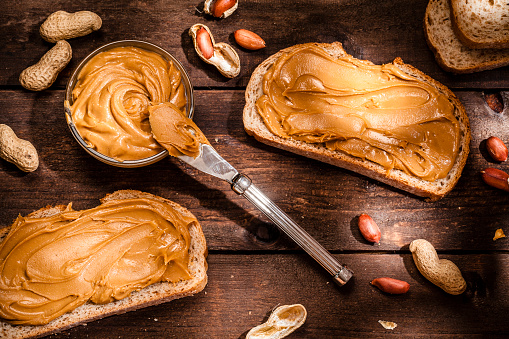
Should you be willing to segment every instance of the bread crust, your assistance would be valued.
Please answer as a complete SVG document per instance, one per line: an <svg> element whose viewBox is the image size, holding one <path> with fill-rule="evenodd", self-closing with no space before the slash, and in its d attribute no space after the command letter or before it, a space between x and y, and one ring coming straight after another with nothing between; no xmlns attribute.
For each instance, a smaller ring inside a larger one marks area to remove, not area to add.
<svg viewBox="0 0 509 339"><path fill-rule="evenodd" d="M265 125L255 106L256 101L263 93L262 86L263 76L273 63L283 54L306 45L313 45L322 48L332 56L337 57L348 56L340 42L329 43L311 43L292 46L282 50L271 56L264 61L255 69L247 86L245 94L246 102L243 113L243 119L245 131L259 141L263 143L307 157L353 171L418 196L427 198L428 201L436 201L452 190L459 179L469 153L470 129L468 117L463 106L457 97L445 86L410 65L404 63L399 57L392 62L400 69L430 84L446 95L455 108L455 115L460 123L461 136L460 141L460 152L452 169L446 179L442 179L432 183L407 174L400 170L394 169L387 171L383 166L368 160L364 160L347 154L341 151L333 151L320 144L312 144L292 139L285 139L271 133ZM364 62L372 64L369 60Z"/></svg>
<svg viewBox="0 0 509 339"><path fill-rule="evenodd" d="M0 320L0 338L36 338L59 332L72 327L109 316L123 313L163 303L180 298L193 295L203 290L207 283L207 264L206 260L207 252L205 237L198 222L193 222L190 227L191 240L190 249L190 270L193 275L192 279L175 283L162 282L150 285L139 291L132 292L130 296L120 300L106 304L98 305L91 303L87 303L45 325L34 326L12 325ZM187 209L176 203L161 197L152 194L134 190L120 190L107 195L101 199L101 204L109 201L136 198L145 198L158 200L171 206L186 216L194 217ZM37 218L55 215L64 211L67 206L63 205L49 206L33 212L26 216L26 218ZM8 234L10 227L0 229L0 241Z"/></svg>

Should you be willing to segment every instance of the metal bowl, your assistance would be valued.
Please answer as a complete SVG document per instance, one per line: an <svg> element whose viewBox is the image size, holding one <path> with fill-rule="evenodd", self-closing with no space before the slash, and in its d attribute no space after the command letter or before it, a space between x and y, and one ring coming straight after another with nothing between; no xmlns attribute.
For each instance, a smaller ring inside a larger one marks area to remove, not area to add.
<svg viewBox="0 0 509 339"><path fill-rule="evenodd" d="M118 47L135 47L157 53L169 61L172 61L181 74L181 80L185 86L186 108L186 114L189 118L193 118L194 108L194 103L193 88L187 73L181 64L176 58L166 51L158 46L147 42L135 40L125 40L109 43L99 48L90 53L76 68L72 74L67 84L66 89L64 105L64 109L68 125L72 134L79 144L91 155L95 158L107 164L119 167L135 168L152 164L162 159L168 155L168 151L164 150L154 155L147 158L135 160L118 160L105 155L97 151L89 146L79 133L73 122L70 109L73 103L72 93L77 81L79 73L91 58L102 52Z"/></svg>

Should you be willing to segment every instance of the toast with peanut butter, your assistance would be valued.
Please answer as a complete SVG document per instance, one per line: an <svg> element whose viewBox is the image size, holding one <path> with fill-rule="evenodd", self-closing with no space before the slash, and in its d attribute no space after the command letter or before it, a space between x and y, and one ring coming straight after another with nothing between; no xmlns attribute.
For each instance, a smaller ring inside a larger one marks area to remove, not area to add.
<svg viewBox="0 0 509 339"><path fill-rule="evenodd" d="M340 42L328 43L310 43L292 46L272 55L258 66L253 73L246 89L243 116L244 127L247 133L263 143L350 170L432 201L438 200L453 189L460 176L469 152L470 130L468 116L458 98L445 86L398 58L391 63L383 65L376 65L369 61L357 59L346 53Z"/></svg>
<svg viewBox="0 0 509 339"><path fill-rule="evenodd" d="M101 198L101 205L91 209L79 211L73 210L71 204L43 208L24 217L19 216L11 227L0 229L0 338L27 338L40 337L108 316L123 313L192 295L203 290L207 282L206 242L200 224L187 209L169 200L144 192L129 190L120 190Z"/></svg>

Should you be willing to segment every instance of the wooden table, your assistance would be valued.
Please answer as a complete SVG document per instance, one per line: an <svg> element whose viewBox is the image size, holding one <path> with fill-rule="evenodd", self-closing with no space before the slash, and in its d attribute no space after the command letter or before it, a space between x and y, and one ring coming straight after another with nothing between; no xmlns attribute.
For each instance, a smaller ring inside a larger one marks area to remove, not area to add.
<svg viewBox="0 0 509 339"><path fill-rule="evenodd" d="M480 170L490 166L509 171L509 165L492 163L481 144L489 135L497 135L509 144L509 110L496 114L485 104L484 93L500 91L508 106L509 67L468 75L453 75L440 69L425 41L422 24L427 1L282 0L278 1L241 0L237 12L221 21L203 15L203 1L109 1L95 0L80 2L40 0L3 1L0 13L0 122L11 126L21 138L30 140L38 150L41 166L33 173L22 173L14 165L0 160L0 223L7 227L15 218L45 206L72 202L75 209L92 208L102 196L119 189L138 189L165 197L184 205L199 218L208 242L209 283L204 291L192 297L79 326L50 338L242 338L249 329L263 322L276 305L302 303L308 310L308 319L292 338L381 337L396 335L404 337L492 337L509 335L509 238L492 241L496 228L509 233L509 193L486 186L480 178ZM451 88L463 103L470 118L472 135L471 152L462 176L453 192L434 204L351 172L263 145L244 133L242 122L245 88L255 67L266 58L286 46L313 41L322 42L341 41L349 54L378 63L388 63L398 56ZM124 39L140 39L159 45L181 61L195 86L195 120L221 155L246 174L284 210L339 259L355 271L354 277L345 287L337 287L326 272L246 201L230 190L228 185L169 158L144 168L124 169L108 166L90 157L74 140L65 122L63 107L65 85L73 69L90 52L103 44ZM70 40L74 57L50 89L40 92L25 91L18 82L20 71L36 62L52 46L38 35L39 26L51 12L62 9L71 12L91 9L103 18L103 28L87 36ZM450 296L426 280L415 267L407 245L416 238L425 238L435 246L441 258L449 258L459 266L469 286L464 295ZM241 74L232 80L222 77L216 69L197 58L187 31L195 22L208 25L217 40L231 43L241 56ZM355 223L362 212L371 215L383 230L380 247L364 242ZM409 281L411 288L406 295L385 295L368 283L381 275ZM246 51L233 42L233 31L242 28L253 30L266 40L267 48L257 51ZM393 321L399 325L393 331L384 329L377 320Z"/></svg>

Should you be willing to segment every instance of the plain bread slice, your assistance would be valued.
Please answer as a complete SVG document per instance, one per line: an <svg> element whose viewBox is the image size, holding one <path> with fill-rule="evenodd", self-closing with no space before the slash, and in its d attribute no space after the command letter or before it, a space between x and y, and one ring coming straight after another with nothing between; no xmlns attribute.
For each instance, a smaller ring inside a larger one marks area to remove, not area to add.
<svg viewBox="0 0 509 339"><path fill-rule="evenodd" d="M453 28L451 21L451 12L448 0L430 0L426 9L424 21L424 29L426 38L428 45L433 52L438 63L444 70L455 73L470 73L493 69L504 66L509 65L509 49L473 49L466 46L459 40Z"/></svg>
<svg viewBox="0 0 509 339"><path fill-rule="evenodd" d="M505 0L450 0L452 24L455 32L463 44L471 48L509 48L509 2Z"/></svg>

